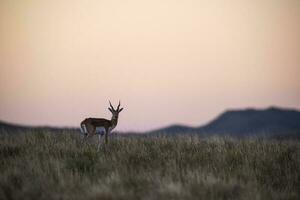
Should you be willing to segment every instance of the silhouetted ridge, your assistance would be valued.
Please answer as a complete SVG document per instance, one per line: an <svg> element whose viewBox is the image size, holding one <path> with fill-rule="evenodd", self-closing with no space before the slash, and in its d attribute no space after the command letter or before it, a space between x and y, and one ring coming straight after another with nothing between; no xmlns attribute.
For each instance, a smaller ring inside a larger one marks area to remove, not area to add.
<svg viewBox="0 0 300 200"><path fill-rule="evenodd" d="M172 126L168 126L164 128L159 129L149 132L151 134L178 134L193 133L195 129L194 128L182 125L170 125Z"/></svg>
<svg viewBox="0 0 300 200"><path fill-rule="evenodd" d="M154 131L155 134L159 132L167 134L189 133L211 135L226 135L224 134L240 136L253 135L259 135L263 134L267 135L272 134L290 134L291 132L295 132L300 133L300 112L295 110L290 109L286 109L274 107L270 107L266 109L251 109L253 108L238 110L229 110L223 113L206 125L200 127L194 128L186 126L172 126Z"/></svg>
<svg viewBox="0 0 300 200"><path fill-rule="evenodd" d="M32 130L37 131L47 131L59 133L66 131L71 131L75 132L79 130L78 128L66 127L59 127L41 126L29 126L16 124L0 121L0 134L5 133L20 133L32 131Z"/></svg>
<svg viewBox="0 0 300 200"><path fill-rule="evenodd" d="M225 134L229 133L230 134L246 135L253 134L265 133L266 134L271 133L275 133L287 131L291 131L300 130L300 112L293 110L282 109L274 107L270 107L269 109L263 110L250 109L242 110L231 110L227 111L211 122L207 125L199 128L200 132L212 133Z"/></svg>

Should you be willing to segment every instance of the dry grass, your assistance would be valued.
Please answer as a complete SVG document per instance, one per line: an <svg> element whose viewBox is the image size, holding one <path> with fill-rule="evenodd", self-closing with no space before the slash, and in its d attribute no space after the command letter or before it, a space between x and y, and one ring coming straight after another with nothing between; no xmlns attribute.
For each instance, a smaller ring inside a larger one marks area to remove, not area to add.
<svg viewBox="0 0 300 200"><path fill-rule="evenodd" d="M96 145L92 144L81 145L79 135L69 133L57 134L42 132L32 132L32 133L13 135L4 134L0 135L0 199L252 199L300 199L300 152L299 143L288 141L271 141L255 139L236 140L229 138L214 138L204 139L189 136L172 138L156 137L116 137L107 145L103 145L100 152L96 152Z"/></svg>

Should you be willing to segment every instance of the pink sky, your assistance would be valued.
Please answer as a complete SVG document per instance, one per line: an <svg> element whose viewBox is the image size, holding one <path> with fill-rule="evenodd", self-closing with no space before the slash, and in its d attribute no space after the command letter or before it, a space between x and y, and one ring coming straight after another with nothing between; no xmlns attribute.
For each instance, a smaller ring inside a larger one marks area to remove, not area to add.
<svg viewBox="0 0 300 200"><path fill-rule="evenodd" d="M212 0L208 1L194 0L177 1L171 0L110 0L104 1L92 0L88 1L70 0L29 0L25 1L9 0L0 0L0 120L31 125L76 126L86 117L100 117L111 118L107 108L109 98L115 105L120 98L124 107L117 130L148 130L176 123L198 126L207 122L226 109L251 107L264 108L272 105L284 107L300 108L300 1L290 0L273 1L269 0Z"/></svg>

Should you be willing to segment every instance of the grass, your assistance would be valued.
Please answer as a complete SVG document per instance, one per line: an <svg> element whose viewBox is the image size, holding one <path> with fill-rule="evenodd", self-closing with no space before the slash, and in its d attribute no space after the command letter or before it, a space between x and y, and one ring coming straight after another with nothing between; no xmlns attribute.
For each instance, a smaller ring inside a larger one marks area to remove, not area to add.
<svg viewBox="0 0 300 200"><path fill-rule="evenodd" d="M205 139L193 136L187 136L171 138L159 137L112 137L107 145L103 145L98 153L95 143L81 144L79 136L71 133L57 134L41 131L24 134L11 135L5 134L0 135L0 199L117 199L252 199L300 199L300 146L298 141L286 141L251 139L236 140L231 138L209 138Z"/></svg>

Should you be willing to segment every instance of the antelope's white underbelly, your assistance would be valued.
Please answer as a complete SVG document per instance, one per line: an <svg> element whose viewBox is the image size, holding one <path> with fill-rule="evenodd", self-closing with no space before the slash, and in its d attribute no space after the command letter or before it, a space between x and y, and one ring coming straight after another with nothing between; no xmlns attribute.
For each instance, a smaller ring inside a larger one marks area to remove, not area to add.
<svg viewBox="0 0 300 200"><path fill-rule="evenodd" d="M103 127L96 127L96 133L100 133L101 135L101 133L104 134L105 132L105 128Z"/></svg>
<svg viewBox="0 0 300 200"><path fill-rule="evenodd" d="M105 128L103 127L96 127L96 133L101 134L105 134ZM115 127L110 127L109 130L110 133L114 128Z"/></svg>

